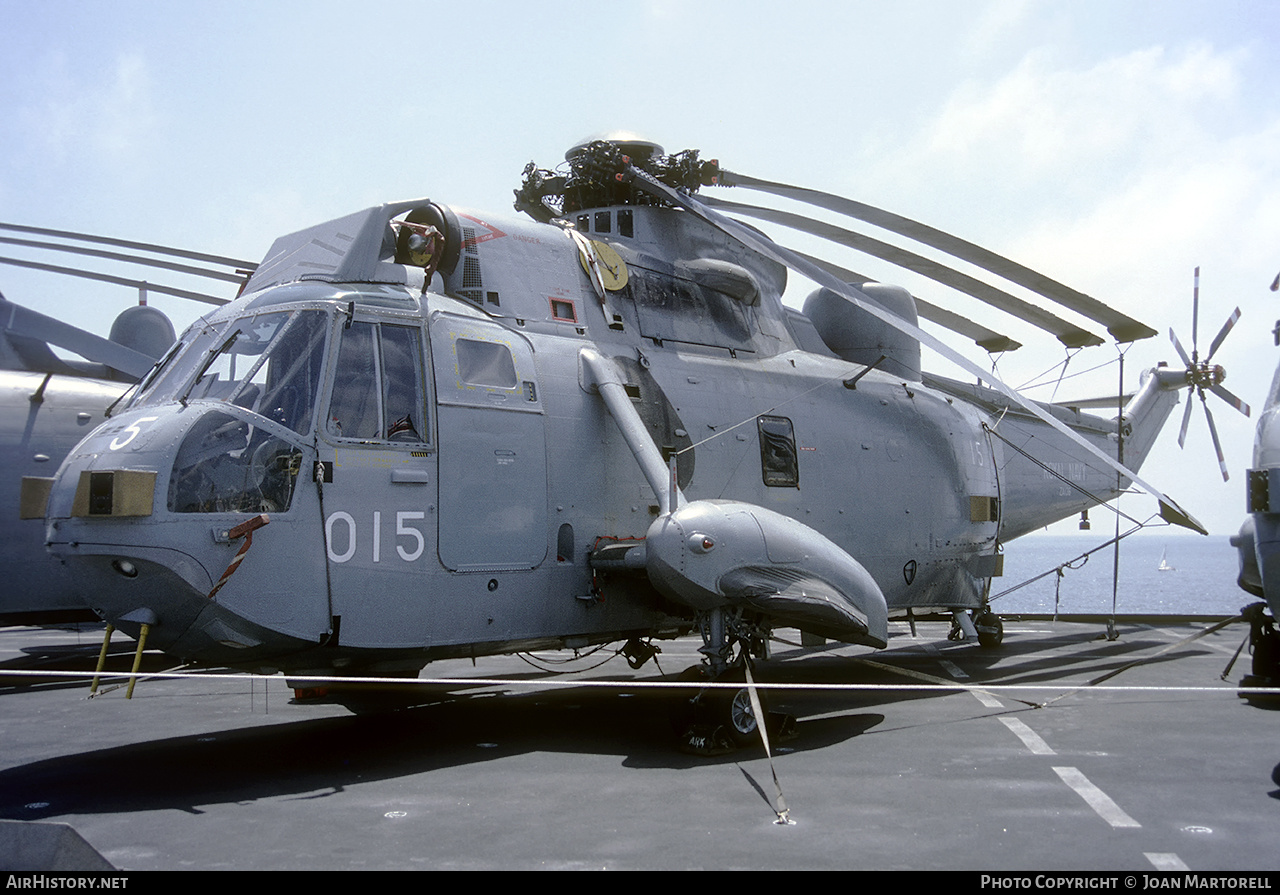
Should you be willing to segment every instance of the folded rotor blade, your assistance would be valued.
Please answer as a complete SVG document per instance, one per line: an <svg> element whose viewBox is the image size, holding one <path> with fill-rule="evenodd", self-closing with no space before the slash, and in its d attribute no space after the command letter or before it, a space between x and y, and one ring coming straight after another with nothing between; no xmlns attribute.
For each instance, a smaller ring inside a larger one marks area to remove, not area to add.
<svg viewBox="0 0 1280 895"><path fill-rule="evenodd" d="M1178 444L1180 448L1184 447L1186 437L1188 430L1194 402L1194 391L1188 397L1182 420L1178 438Z"/></svg>
<svg viewBox="0 0 1280 895"><path fill-rule="evenodd" d="M1128 402L1135 396L1130 392L1120 395L1112 395L1103 397L1087 398L1076 400L1063 400L1055 399L1052 403L1058 406L1076 410L1100 409L1105 410L1117 410L1123 406L1127 406Z"/></svg>
<svg viewBox="0 0 1280 895"><path fill-rule="evenodd" d="M77 354L89 361L102 364L136 379L144 375L154 366L156 359L124 345L100 337L57 319L15 304L0 297L0 331L22 338L60 347Z"/></svg>
<svg viewBox="0 0 1280 895"><path fill-rule="evenodd" d="M1207 403L1202 397L1202 405L1204 409L1211 436L1217 456L1224 482L1229 481L1229 476L1221 444L1214 420Z"/></svg>
<svg viewBox="0 0 1280 895"><path fill-rule="evenodd" d="M704 203L712 207L778 223L871 255L922 275L969 295L1053 334L1066 346L1072 348L1104 344L1101 338L1062 319L1053 314L981 281L932 260L873 238L789 212L704 197Z"/></svg>
<svg viewBox="0 0 1280 895"><path fill-rule="evenodd" d="M1221 385L1211 385L1209 390L1247 417L1251 416L1251 407Z"/></svg>
<svg viewBox="0 0 1280 895"><path fill-rule="evenodd" d="M0 264L15 266L78 277L125 286L135 289L143 289L151 293L169 295L214 305L225 305L231 300L199 292L160 285L151 282L73 268L8 257L0 257Z"/></svg>
<svg viewBox="0 0 1280 895"><path fill-rule="evenodd" d="M1075 443L1092 456L1137 485L1157 499L1162 517L1171 522L1207 535L1207 530L1175 502L1122 464L1083 438L1064 423L973 362L939 339L872 303L862 300L852 287L757 232L712 209L699 200L665 185L644 172L629 166L622 175L642 189L698 217L765 257L782 264L821 285L828 287L861 310L928 346L946 358L1003 393L1012 401Z"/></svg>
<svg viewBox="0 0 1280 895"><path fill-rule="evenodd" d="M755 189L847 215L938 249L1000 276L1105 326L1117 342L1135 341L1156 335L1156 331L1108 306L1102 302L1015 262L967 241L902 216L862 203L819 191L759 179L721 169L720 185Z"/></svg>
<svg viewBox="0 0 1280 895"><path fill-rule="evenodd" d="M9 245L40 250L63 252L165 269L180 273L220 280L238 284L244 281L245 274L214 269L133 254L109 251L40 240L34 240L6 237L0 237L0 244Z"/></svg>
<svg viewBox="0 0 1280 895"><path fill-rule="evenodd" d="M1193 365L1192 359L1187 354L1175 334L1172 328L1169 329L1169 335L1175 349L1186 367L1190 369Z"/></svg>
<svg viewBox="0 0 1280 895"><path fill-rule="evenodd" d="M55 237L62 240L98 243L178 257L245 270L252 270L257 266L256 262L154 244L62 230L6 223L0 223L0 230Z"/></svg>
<svg viewBox="0 0 1280 895"><path fill-rule="evenodd" d="M1241 312L1238 306L1229 317L1211 344L1208 354L1204 360L1207 364L1233 327L1240 318Z"/></svg>
<svg viewBox="0 0 1280 895"><path fill-rule="evenodd" d="M913 296L919 316L970 339L985 350L995 353L1015 350L1023 345L1005 335L993 331L965 317ZM820 258L797 251L797 255L849 283L875 282L874 278L846 269Z"/></svg>

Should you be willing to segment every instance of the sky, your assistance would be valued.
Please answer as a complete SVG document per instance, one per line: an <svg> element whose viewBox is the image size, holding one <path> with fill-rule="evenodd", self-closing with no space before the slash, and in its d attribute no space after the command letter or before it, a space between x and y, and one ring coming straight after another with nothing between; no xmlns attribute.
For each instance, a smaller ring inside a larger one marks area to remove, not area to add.
<svg viewBox="0 0 1280 895"><path fill-rule="evenodd" d="M507 213L527 162L553 168L581 138L617 129L634 131L674 152L693 147L732 171L832 192L890 210L978 243L1121 309L1160 332L1125 352L1126 388L1158 360L1178 365L1168 329L1190 349L1193 269L1201 267L1200 354L1235 306L1244 316L1213 359L1229 371L1226 386L1255 408L1252 421L1210 397L1232 478L1223 484L1200 407L1183 450L1176 445L1180 405L1141 473L1218 534L1234 533L1244 516L1244 472L1250 464L1254 426L1280 355L1270 332L1280 316L1280 296L1267 288L1280 269L1280 4L1265 0L1052 2L1037 0L850 2L521 2L104 2L0 0L0 221L114 236L258 260L276 236L385 201L426 196L455 206ZM1047 373L1051 384L1028 394L1049 400L1066 352L1054 338L884 262L833 249L832 260L980 320L1025 344L998 359L997 374L1016 387ZM131 290L0 265L0 291L14 301L105 334L115 314L137 299ZM1118 349L1110 344L1071 357L1056 397L1114 394ZM204 310L188 301L151 297L182 329ZM958 336L946 340L987 369L993 359ZM1154 500L1134 495L1122 505L1140 519L1154 511ZM716 197L759 203L760 194L716 189ZM159 276L157 280L209 292L222 286ZM925 368L970 379L926 352ZM0 245L0 255L68 261ZM796 282L786 300L798 305L809 287ZM1104 511L1094 511L1094 534L1111 526Z"/></svg>

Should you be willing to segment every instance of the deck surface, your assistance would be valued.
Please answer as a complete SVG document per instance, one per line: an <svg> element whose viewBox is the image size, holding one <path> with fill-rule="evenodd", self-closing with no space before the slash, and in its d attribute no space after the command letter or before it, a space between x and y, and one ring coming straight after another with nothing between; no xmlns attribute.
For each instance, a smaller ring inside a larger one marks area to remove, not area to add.
<svg viewBox="0 0 1280 895"><path fill-rule="evenodd" d="M1250 668L1246 650L1225 682L1219 677L1246 632L1239 624L1165 652L1209 623L1123 622L1114 642L1095 623L1007 621L1004 646L994 650L947 642L944 622L920 623L917 638L895 622L889 649L778 647L756 674L764 683L909 685L920 689L772 690L771 705L797 716L798 737L775 746L775 767L794 825L776 825L774 780L761 745L714 758L685 755L674 748L669 719L673 691L639 686L664 679L652 663L634 672L618 657L595 669L607 651L562 667L587 669L553 678L514 656L437 663L422 676L457 678L458 686L432 688L420 708L357 716L334 704L295 704L283 678L207 677L141 681L131 701L120 687L88 700L85 681L0 677L0 819L67 823L118 869L665 869L1268 870L1280 869L1280 753L1275 706L1239 698L1235 685ZM0 630L0 668L91 668L98 635L14 627ZM662 644L661 669L672 677L697 659L693 639ZM1083 684L1144 657L1149 659L1094 688ZM589 686L598 681L633 682L632 688ZM466 680L493 678L512 683L474 686ZM946 681L986 689L946 689Z"/></svg>

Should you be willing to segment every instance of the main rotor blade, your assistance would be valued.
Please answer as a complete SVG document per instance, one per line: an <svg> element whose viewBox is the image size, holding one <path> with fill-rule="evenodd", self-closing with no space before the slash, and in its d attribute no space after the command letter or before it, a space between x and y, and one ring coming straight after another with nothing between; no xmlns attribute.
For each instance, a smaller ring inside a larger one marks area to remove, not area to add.
<svg viewBox="0 0 1280 895"><path fill-rule="evenodd" d="M1211 385L1209 390L1247 417L1251 416L1251 407L1221 385Z"/></svg>
<svg viewBox="0 0 1280 895"><path fill-rule="evenodd" d="M1222 447L1213 417L1209 409L1207 401L1202 398L1202 405L1204 409L1211 436L1217 456L1224 482L1229 481L1229 476Z"/></svg>
<svg viewBox="0 0 1280 895"><path fill-rule="evenodd" d="M251 270L258 266L256 262L154 244L62 230L6 223L0 223L0 230L35 234L63 239L104 244L179 257L242 269Z"/></svg>
<svg viewBox="0 0 1280 895"><path fill-rule="evenodd" d="M1184 447L1186 437L1194 403L1194 391L1188 397L1182 420L1177 442L1180 448Z"/></svg>
<svg viewBox="0 0 1280 895"><path fill-rule="evenodd" d="M160 285L150 282L72 268L7 257L0 257L0 264L16 266L72 276L125 286L135 289L144 289L148 292L189 299L207 304L220 305L228 304L231 300L198 292Z"/></svg>
<svg viewBox="0 0 1280 895"><path fill-rule="evenodd" d="M247 278L247 273L233 273L160 259L90 248L82 246L68 245L38 240L30 240L7 237L0 237L0 244L83 255L145 266L160 268L177 272L240 284Z"/></svg>
<svg viewBox="0 0 1280 895"><path fill-rule="evenodd" d="M1185 366L1189 369L1193 366L1192 359L1188 356L1174 332L1170 327L1169 335L1174 347Z"/></svg>
<svg viewBox="0 0 1280 895"><path fill-rule="evenodd" d="M1228 318L1219 332L1211 344L1208 354L1205 359L1205 363L1209 362L1228 334L1242 315L1238 306Z"/></svg>
<svg viewBox="0 0 1280 895"><path fill-rule="evenodd" d="M1009 337L991 330L965 317L913 296L919 316L973 340L978 346L992 353L1012 351L1023 346ZM874 278L846 269L820 258L797 251L797 255L849 283L875 282Z"/></svg>
<svg viewBox="0 0 1280 895"><path fill-rule="evenodd" d="M1139 486L1159 502L1161 516L1169 521L1207 535L1203 525L1168 497L1039 406L934 336L870 302L863 301L849 285L751 229L715 211L700 201L663 184L643 171L628 165L623 175L645 191L693 214L762 255L788 267L822 286L828 287L863 311L928 346L957 365L1001 391L1013 402L1068 438L1105 465Z"/></svg>
<svg viewBox="0 0 1280 895"><path fill-rule="evenodd" d="M1156 331L1098 300L984 248L921 223L876 207L823 192L764 180L721 169L719 184L759 190L847 215L938 249L1000 276L1105 326L1117 342L1131 342L1156 335Z"/></svg>
<svg viewBox="0 0 1280 895"><path fill-rule="evenodd" d="M1122 395L1113 395L1075 400L1054 399L1052 403L1057 406L1064 407L1074 410L1087 410L1092 409L1117 410L1119 405L1127 406L1128 402L1134 397L1134 393L1130 392Z"/></svg>
<svg viewBox="0 0 1280 895"><path fill-rule="evenodd" d="M100 363L136 379L146 374L155 364L156 359L126 346L95 335L70 324L0 298L0 331L69 350L94 363Z"/></svg>
<svg viewBox="0 0 1280 895"><path fill-rule="evenodd" d="M932 260L865 235L789 212L706 197L702 201L711 207L770 221L827 239L840 245L872 255L956 289L1051 333L1069 348L1083 347L1103 344L1105 340L1045 310L981 281Z"/></svg>

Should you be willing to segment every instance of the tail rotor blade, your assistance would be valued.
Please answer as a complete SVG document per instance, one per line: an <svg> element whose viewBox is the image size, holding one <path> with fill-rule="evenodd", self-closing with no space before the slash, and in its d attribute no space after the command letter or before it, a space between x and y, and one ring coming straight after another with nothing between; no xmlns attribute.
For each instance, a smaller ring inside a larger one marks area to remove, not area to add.
<svg viewBox="0 0 1280 895"><path fill-rule="evenodd" d="M1211 344L1208 354L1205 359L1205 363L1209 362L1228 334L1242 315L1238 306L1229 317L1216 337Z"/></svg>
<svg viewBox="0 0 1280 895"><path fill-rule="evenodd" d="M1247 417L1251 416L1251 407L1221 385L1212 385L1209 390Z"/></svg>
<svg viewBox="0 0 1280 895"><path fill-rule="evenodd" d="M1188 430L1194 402L1194 390L1188 396L1187 401L1182 420L1178 441L1179 448L1183 448Z"/></svg>
<svg viewBox="0 0 1280 895"><path fill-rule="evenodd" d="M1193 302L1193 330L1192 335L1193 347L1192 358L1197 360L1198 336L1198 312L1200 281L1200 269L1198 265L1194 271Z"/></svg>
<svg viewBox="0 0 1280 895"><path fill-rule="evenodd" d="M1192 360L1187 354L1174 332L1170 327L1169 335L1173 345L1184 365L1189 368L1193 366Z"/></svg>
<svg viewBox="0 0 1280 895"><path fill-rule="evenodd" d="M1208 407L1207 401L1202 400L1202 406L1203 406L1224 482L1229 480L1229 476L1224 456L1219 437L1213 417Z"/></svg>

